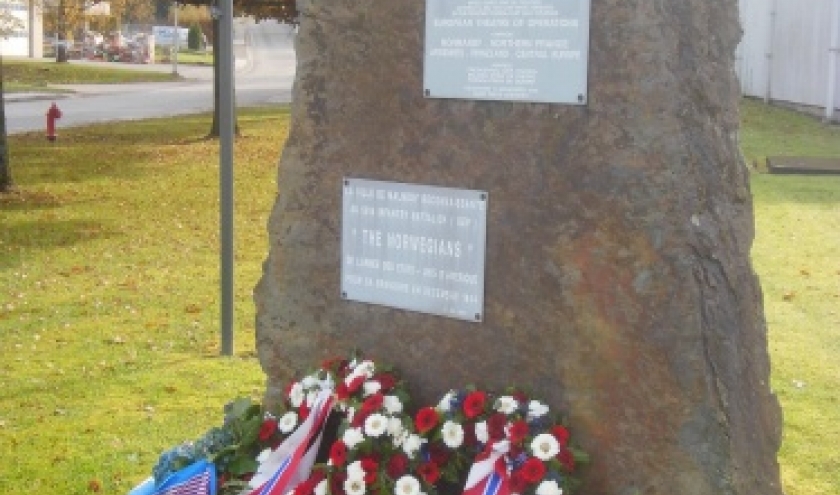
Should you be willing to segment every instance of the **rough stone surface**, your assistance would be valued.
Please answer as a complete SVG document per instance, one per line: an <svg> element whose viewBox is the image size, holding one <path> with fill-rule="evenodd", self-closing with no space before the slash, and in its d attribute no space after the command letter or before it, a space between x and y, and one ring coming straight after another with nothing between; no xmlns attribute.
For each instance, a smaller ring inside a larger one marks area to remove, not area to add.
<svg viewBox="0 0 840 495"><path fill-rule="evenodd" d="M267 399L275 400L293 372L306 371L321 358L362 348L371 357L396 364L409 379L420 402L431 403L451 387L472 383L491 389L518 383L539 392L552 406L568 410L573 433L594 459L584 476L584 494L781 495L776 453L780 440L780 409L769 388L769 364L761 292L749 261L754 222L747 173L737 148L738 89L732 69L734 50L740 36L736 0L592 0L589 103L586 107L547 104L423 99L422 92L423 0L299 0L302 16L297 47L298 65L290 136L281 160L277 201L270 220L270 252L256 293L258 354L268 377ZM346 176L489 191L485 321L478 324L340 300L341 179Z"/></svg>

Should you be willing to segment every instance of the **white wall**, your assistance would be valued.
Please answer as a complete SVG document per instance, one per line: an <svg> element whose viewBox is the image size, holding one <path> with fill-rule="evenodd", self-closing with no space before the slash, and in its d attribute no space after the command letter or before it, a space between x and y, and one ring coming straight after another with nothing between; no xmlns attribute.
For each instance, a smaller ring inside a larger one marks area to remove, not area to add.
<svg viewBox="0 0 840 495"><path fill-rule="evenodd" d="M836 73L830 77L830 59L839 55L831 50L833 30L840 27L840 0L740 0L740 10L744 36L737 52L737 70L744 95L819 107L824 107L833 95L840 94L840 77ZM834 105L840 104L840 99L834 97ZM835 91L832 96L828 93L830 89Z"/></svg>
<svg viewBox="0 0 840 495"><path fill-rule="evenodd" d="M22 22L22 27L7 37L0 37L0 54L12 56L25 56L41 57L43 53L42 45L43 41L43 34L42 19L40 9L36 7L33 18L30 20L29 2L21 0L0 0L0 9L11 14ZM30 40L34 41L30 47Z"/></svg>

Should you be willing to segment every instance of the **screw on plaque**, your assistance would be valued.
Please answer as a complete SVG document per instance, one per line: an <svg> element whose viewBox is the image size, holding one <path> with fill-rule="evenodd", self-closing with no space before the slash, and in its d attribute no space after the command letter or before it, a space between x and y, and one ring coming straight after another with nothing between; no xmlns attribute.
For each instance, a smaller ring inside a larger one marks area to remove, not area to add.
<svg viewBox="0 0 840 495"><path fill-rule="evenodd" d="M427 97L431 95L431 93L429 89L425 89L425 96L427 96Z"/></svg>
<svg viewBox="0 0 840 495"><path fill-rule="evenodd" d="M485 193L481 193L480 195L480 199L482 200L486 200L487 198L487 194Z"/></svg>
<svg viewBox="0 0 840 495"><path fill-rule="evenodd" d="M585 96L583 94L579 94L578 97L578 101L582 103L585 101Z"/></svg>
<svg viewBox="0 0 840 495"><path fill-rule="evenodd" d="M347 293L344 291L343 290L341 294L342 298L346 299L347 297Z"/></svg>
<svg viewBox="0 0 840 495"><path fill-rule="evenodd" d="M481 314L477 313L475 315L475 319L476 321L480 321L481 319Z"/></svg>
<svg viewBox="0 0 840 495"><path fill-rule="evenodd" d="M347 186L349 186L349 180L345 179L344 181L344 185Z"/></svg>

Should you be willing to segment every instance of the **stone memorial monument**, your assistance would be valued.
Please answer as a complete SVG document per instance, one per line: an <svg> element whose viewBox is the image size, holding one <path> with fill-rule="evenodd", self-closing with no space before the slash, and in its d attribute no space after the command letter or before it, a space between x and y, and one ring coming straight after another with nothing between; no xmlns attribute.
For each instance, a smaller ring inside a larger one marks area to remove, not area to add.
<svg viewBox="0 0 840 495"><path fill-rule="evenodd" d="M474 384L491 390L520 385L567 413L574 435L593 460L583 474L583 493L590 495L781 495L776 454L780 441L780 410L769 384L769 365L761 290L750 264L753 217L748 175L738 148L738 85L733 72L734 51L740 37L736 0L298 0L300 15L291 131L279 166L277 199L270 221L270 251L256 293L258 355L268 378L266 400L276 402L291 375L324 358L356 350L399 367L420 403L432 403L451 388Z"/></svg>

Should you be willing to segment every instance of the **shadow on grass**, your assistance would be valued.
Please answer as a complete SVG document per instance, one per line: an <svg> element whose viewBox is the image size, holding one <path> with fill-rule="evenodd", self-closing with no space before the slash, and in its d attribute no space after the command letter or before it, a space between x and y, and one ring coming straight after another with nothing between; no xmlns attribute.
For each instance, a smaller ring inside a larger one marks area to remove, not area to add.
<svg viewBox="0 0 840 495"><path fill-rule="evenodd" d="M754 195L758 192L763 203L786 203L824 205L828 206L840 203L840 176L812 175L802 175L786 174L782 175L761 173L752 175L751 184Z"/></svg>
<svg viewBox="0 0 840 495"><path fill-rule="evenodd" d="M6 251L13 253L24 250L29 253L57 249L67 248L101 238L119 235L118 231L109 229L99 222L78 220L52 220L42 219L5 224L0 232L0 243ZM9 267L20 262L17 256L1 256L0 261L0 267Z"/></svg>

